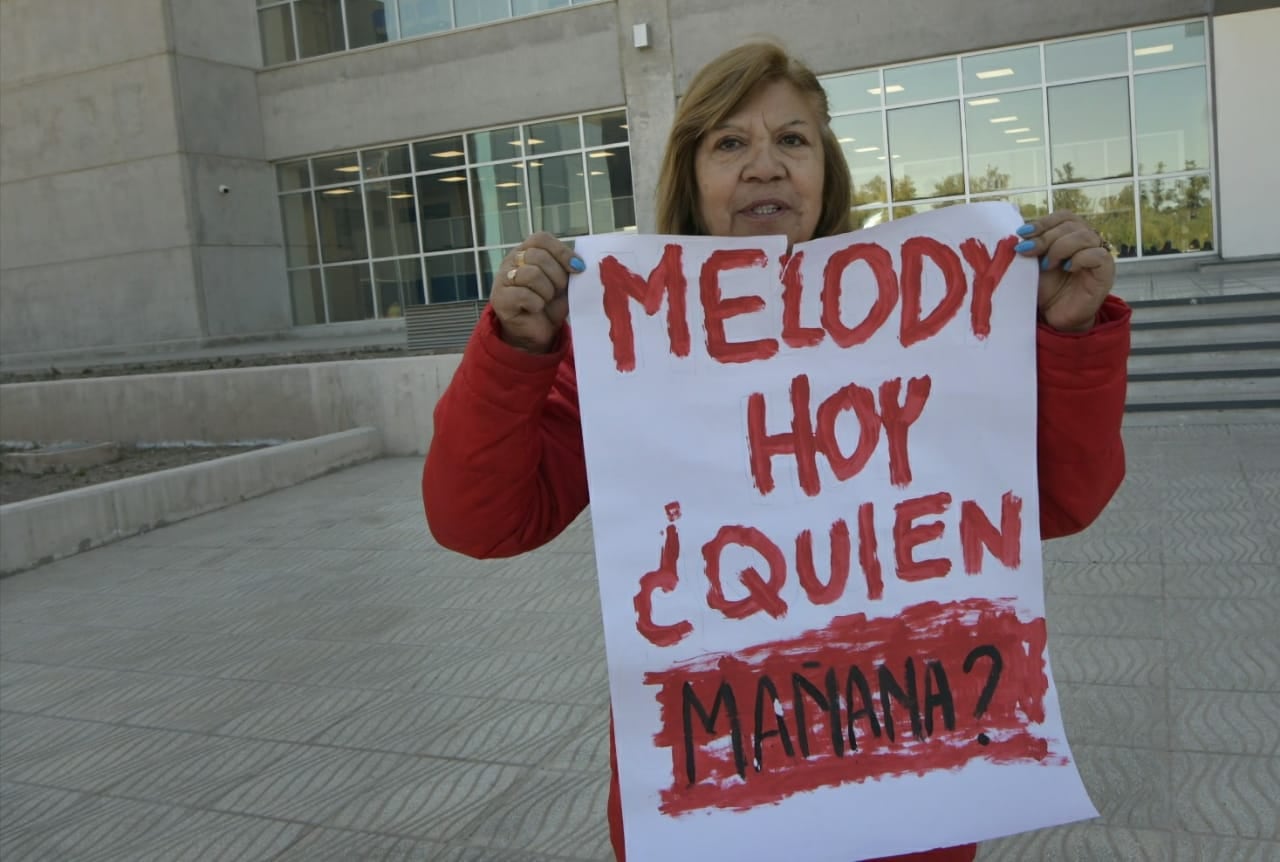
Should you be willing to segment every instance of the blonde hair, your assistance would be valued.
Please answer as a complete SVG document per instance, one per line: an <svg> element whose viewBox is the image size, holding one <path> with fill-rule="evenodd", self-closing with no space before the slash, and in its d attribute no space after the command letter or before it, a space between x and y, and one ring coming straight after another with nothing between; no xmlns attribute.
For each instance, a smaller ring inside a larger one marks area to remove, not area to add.
<svg viewBox="0 0 1280 862"><path fill-rule="evenodd" d="M668 234L704 235L708 232L700 217L695 169L697 148L705 135L729 118L760 86L784 80L811 100L821 120L820 134L824 161L824 182L821 213L813 238L838 234L850 231L851 175L842 150L831 129L827 94L812 71L774 42L757 41L729 50L707 64L695 75L677 109L665 152L656 194L657 232Z"/></svg>

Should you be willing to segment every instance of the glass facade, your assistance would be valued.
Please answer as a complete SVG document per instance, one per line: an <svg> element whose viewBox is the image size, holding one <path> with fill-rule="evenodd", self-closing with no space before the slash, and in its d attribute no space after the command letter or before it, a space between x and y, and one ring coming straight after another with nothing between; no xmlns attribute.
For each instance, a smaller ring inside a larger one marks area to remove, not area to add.
<svg viewBox="0 0 1280 862"><path fill-rule="evenodd" d="M485 297L504 252L533 231L543 230L567 239L582 235L636 229L626 112L615 110L289 161L276 166L292 304L296 326L402 316L405 305L473 300Z"/></svg>
<svg viewBox="0 0 1280 862"><path fill-rule="evenodd" d="M598 0L257 0L264 64L270 66L341 51L551 10Z"/></svg>
<svg viewBox="0 0 1280 862"><path fill-rule="evenodd" d="M1206 23L1200 20L1035 44L825 77L836 133L853 173L855 225L867 225L965 201L1007 200L1017 204L1027 218L1066 208L1088 216L1122 258L1214 251L1215 232Z"/></svg>

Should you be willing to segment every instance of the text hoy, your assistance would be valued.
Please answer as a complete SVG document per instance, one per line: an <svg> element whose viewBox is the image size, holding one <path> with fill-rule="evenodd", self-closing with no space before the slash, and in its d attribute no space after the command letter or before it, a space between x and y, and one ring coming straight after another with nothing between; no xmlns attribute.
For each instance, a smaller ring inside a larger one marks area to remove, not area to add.
<svg viewBox="0 0 1280 862"><path fill-rule="evenodd" d="M999 242L993 255L977 237L960 243L960 254L950 247L929 237L912 237L901 244L898 269L889 250L877 243L856 242L830 255L822 276L820 326L803 325L800 316L805 287L801 273L804 250L782 258L783 316L779 337L729 342L724 324L730 319L765 309L765 298L756 295L724 297L720 285L721 274L732 270L767 267L770 257L761 249L718 250L711 253L699 270L698 285L708 356L721 363L741 363L767 359L777 354L782 342L793 348L814 347L829 337L840 348L851 348L866 342L887 323L896 305L902 303L898 338L905 348L933 337L956 316L970 296L970 329L979 340L990 334L993 294L1015 258L1016 236ZM687 310L688 286L684 270L682 245L670 243L647 278L629 269L614 256L603 257L599 270L614 359L618 371L634 371L636 359L630 300L638 302L649 316L655 315L666 300L669 352L678 357L687 357L693 349ZM851 322L842 318L842 299L846 272L857 263L869 268L876 286L877 296L862 320ZM923 276L926 259L942 273L946 289L942 298L928 313L922 308ZM970 279L960 255L972 270Z"/></svg>

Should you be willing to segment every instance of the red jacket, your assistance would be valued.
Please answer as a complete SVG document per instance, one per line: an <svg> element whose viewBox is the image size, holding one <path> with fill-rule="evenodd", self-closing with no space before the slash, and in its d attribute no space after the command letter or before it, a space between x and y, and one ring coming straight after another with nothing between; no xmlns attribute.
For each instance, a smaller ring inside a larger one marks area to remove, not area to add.
<svg viewBox="0 0 1280 862"><path fill-rule="evenodd" d="M517 350L500 341L497 318L487 308L467 347L461 364L435 409L433 438L422 475L423 498L430 531L441 545L475 558L511 557L540 547L563 531L589 503L571 335L566 327L557 350L537 357ZM1041 533L1046 540L1081 531L1097 517L1124 478L1124 457L1120 429L1124 409L1130 309L1116 297L1108 297L1091 332L1077 335L1060 333L1041 324L1037 334L1038 433ZM616 758L611 742L612 781L608 809L611 839L619 862L624 859ZM915 862L968 862L975 857L975 845L897 857Z"/></svg>

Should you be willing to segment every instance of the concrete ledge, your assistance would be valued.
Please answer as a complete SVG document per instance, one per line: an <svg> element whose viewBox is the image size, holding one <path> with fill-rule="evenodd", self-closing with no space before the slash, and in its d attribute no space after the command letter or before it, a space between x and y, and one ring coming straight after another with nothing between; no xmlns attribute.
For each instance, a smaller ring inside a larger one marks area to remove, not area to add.
<svg viewBox="0 0 1280 862"><path fill-rule="evenodd" d="M0 506L0 576L7 575L287 487L348 466L372 460L382 455L382 437L376 428L363 427L258 450Z"/></svg>

